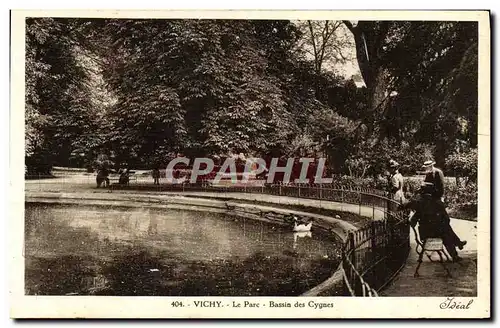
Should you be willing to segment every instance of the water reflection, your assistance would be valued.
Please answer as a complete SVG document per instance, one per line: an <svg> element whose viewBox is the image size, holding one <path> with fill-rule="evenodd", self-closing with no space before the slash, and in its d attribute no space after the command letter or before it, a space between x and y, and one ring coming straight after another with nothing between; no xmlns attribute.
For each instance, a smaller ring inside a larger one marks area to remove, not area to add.
<svg viewBox="0 0 500 328"><path fill-rule="evenodd" d="M311 238L312 236L312 232L310 231L306 231L308 232L294 232L293 235L293 249L297 250L299 238Z"/></svg>
<svg viewBox="0 0 500 328"><path fill-rule="evenodd" d="M151 216L153 217L150 217L148 229L148 235L154 235L158 234L158 221L156 217L155 216ZM136 221L136 230L138 227L138 221Z"/></svg>
<svg viewBox="0 0 500 328"><path fill-rule="evenodd" d="M297 295L327 278L339 263L335 255L340 246L338 242L320 232L294 233L289 228L241 218L185 211L162 211L146 209L127 209L96 207L79 207L32 205L26 204L26 294L46 295L235 295Z"/></svg>

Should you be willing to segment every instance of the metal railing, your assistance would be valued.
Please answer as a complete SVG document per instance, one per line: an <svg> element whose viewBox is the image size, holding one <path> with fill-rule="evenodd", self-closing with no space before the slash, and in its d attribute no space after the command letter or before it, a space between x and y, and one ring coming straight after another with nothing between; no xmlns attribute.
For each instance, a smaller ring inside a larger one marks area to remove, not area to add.
<svg viewBox="0 0 500 328"><path fill-rule="evenodd" d="M378 294L397 274L402 268L406 262L410 250L409 229L409 225L403 213L384 210L385 214L385 219L371 222L362 228L349 233L343 249L342 266L345 287L348 293L353 296L378 296ZM389 204L398 204L390 200Z"/></svg>
<svg viewBox="0 0 500 328"><path fill-rule="evenodd" d="M398 210L399 203L388 198L385 192L374 189L341 186L335 183L326 185L289 184L263 185L242 184L223 186L215 186L205 181L197 184L167 184L153 185L150 177L139 177L128 185L111 184L109 191L124 189L152 191L203 192L211 192L220 194L241 192L263 194L344 203L358 206L358 214L372 219L370 223L355 231L350 231L343 247L342 269L344 278L345 293L354 296L375 296L389 283L405 264L410 249L409 236L409 225L404 218L404 213ZM35 181L30 181L31 189L47 190L51 191L59 189L63 186L74 187L85 185L90 188L95 188L95 175L88 175L81 179L75 179L70 176L65 176L52 179L39 179L35 175Z"/></svg>

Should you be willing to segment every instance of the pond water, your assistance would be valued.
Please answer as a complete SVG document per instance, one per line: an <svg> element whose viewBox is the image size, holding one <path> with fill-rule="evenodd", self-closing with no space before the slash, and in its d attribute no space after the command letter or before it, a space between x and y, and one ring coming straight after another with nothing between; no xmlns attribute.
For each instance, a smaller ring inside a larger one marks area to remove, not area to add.
<svg viewBox="0 0 500 328"><path fill-rule="evenodd" d="M72 295L211 296L286 296L299 295L327 279L336 269L339 263L341 240L329 233L313 229L310 233L294 234L289 227L233 216L203 212L131 208L74 206L34 203L26 203L25 222L25 292L29 295Z"/></svg>

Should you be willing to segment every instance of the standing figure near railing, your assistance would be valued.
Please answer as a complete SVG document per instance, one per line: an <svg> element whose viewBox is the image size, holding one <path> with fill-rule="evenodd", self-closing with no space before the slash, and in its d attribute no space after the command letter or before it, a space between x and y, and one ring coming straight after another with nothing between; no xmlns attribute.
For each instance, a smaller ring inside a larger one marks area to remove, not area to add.
<svg viewBox="0 0 500 328"><path fill-rule="evenodd" d="M390 178L389 185L389 193L392 199L398 202L403 203L405 199L403 188L404 188L404 179L402 175L399 171L399 163L392 159L389 163Z"/></svg>

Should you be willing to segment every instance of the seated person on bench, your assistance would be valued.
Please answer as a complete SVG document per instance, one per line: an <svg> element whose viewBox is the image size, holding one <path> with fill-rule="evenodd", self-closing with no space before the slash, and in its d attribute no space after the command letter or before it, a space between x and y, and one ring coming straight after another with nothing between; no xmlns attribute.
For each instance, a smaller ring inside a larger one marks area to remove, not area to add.
<svg viewBox="0 0 500 328"><path fill-rule="evenodd" d="M119 184L122 185L126 185L129 183L130 177L130 173L127 164L123 164L119 171L118 170L119 176Z"/></svg>
<svg viewBox="0 0 500 328"><path fill-rule="evenodd" d="M98 169L96 178L97 188L99 188L104 182L105 187L109 187L110 182L109 177L110 170L109 169L107 166L103 166L99 168Z"/></svg>
<svg viewBox="0 0 500 328"><path fill-rule="evenodd" d="M442 202L431 195L434 189L433 183L425 182L416 196L401 206L405 209L411 209L415 212L409 223L414 227L419 223L419 234L422 242L429 238L441 238L448 252L452 256L454 263L461 260L456 250L457 246L461 251L467 242L460 240L450 225L450 219Z"/></svg>

